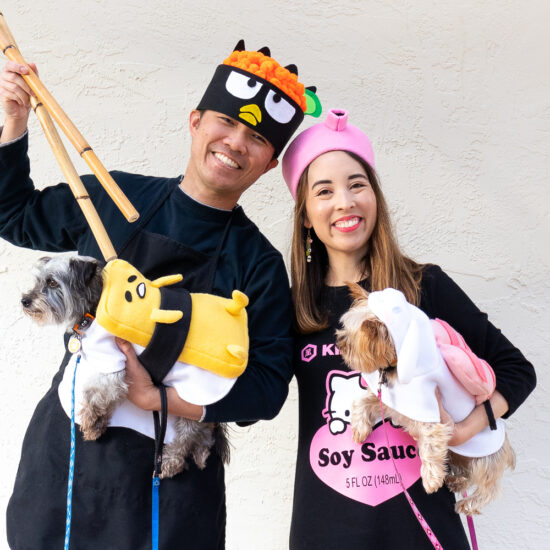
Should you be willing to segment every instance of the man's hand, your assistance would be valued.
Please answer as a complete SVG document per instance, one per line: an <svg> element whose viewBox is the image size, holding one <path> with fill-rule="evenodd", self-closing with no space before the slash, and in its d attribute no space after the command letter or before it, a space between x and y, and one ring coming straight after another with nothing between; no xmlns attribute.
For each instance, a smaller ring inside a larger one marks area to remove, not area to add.
<svg viewBox="0 0 550 550"><path fill-rule="evenodd" d="M126 380L129 386L127 398L135 405L142 409L152 411L160 411L161 407L160 394L158 388L154 385L148 372L139 361L132 345L128 342L117 337L116 342L118 347L126 355ZM180 398L176 390L172 387L167 387L168 409L168 413L193 420L201 420L204 410L202 406L190 403Z"/></svg>
<svg viewBox="0 0 550 550"><path fill-rule="evenodd" d="M120 338L116 338L116 342L119 349L126 355L126 381L129 387L127 397L133 404L142 409L147 410L159 410L161 405L159 391L153 383L151 377L147 371L139 361L132 345L128 342Z"/></svg>
<svg viewBox="0 0 550 550"><path fill-rule="evenodd" d="M6 115L3 132L0 138L0 144L15 139L24 133L26 129L30 110L30 96L34 95L22 76L30 73L28 68L13 61L8 61L0 75L0 100ZM38 72L35 64L29 63L31 67L36 73Z"/></svg>

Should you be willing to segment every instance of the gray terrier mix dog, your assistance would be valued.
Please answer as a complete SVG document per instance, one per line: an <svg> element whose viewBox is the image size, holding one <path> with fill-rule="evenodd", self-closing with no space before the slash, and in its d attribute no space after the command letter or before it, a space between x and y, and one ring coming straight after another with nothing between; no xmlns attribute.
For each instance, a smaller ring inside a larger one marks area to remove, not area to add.
<svg viewBox="0 0 550 550"><path fill-rule="evenodd" d="M68 333L84 319L86 314L94 315L103 289L102 264L93 258L80 256L76 257L42 257L34 268L35 286L22 296L21 302L24 313L39 325L50 324L66 325ZM184 470L187 456L191 455L198 467L202 470L213 446L223 461L227 464L229 457L229 448L224 425L200 422L178 417L175 423L176 438L164 446L161 478L171 477ZM84 390L80 429L85 440L95 440L103 434L117 405L126 399L128 388L125 378L125 370L113 373L98 373Z"/></svg>

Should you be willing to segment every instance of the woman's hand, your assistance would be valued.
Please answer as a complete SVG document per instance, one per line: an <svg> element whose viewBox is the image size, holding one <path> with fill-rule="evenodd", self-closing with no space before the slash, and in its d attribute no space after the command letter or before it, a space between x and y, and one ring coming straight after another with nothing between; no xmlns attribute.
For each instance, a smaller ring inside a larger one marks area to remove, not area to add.
<svg viewBox="0 0 550 550"><path fill-rule="evenodd" d="M147 371L139 361L132 345L128 342L120 338L116 338L117 345L126 357L126 381L128 384L128 392L127 397L133 404L142 409L147 410L159 410L161 405L159 391L153 383L151 377Z"/></svg>
<svg viewBox="0 0 550 550"><path fill-rule="evenodd" d="M460 441L460 423L455 423L453 419L449 413L445 410L442 404L442 400L440 390L436 386L436 396L438 403L440 414L440 419L441 423L449 425L453 428L453 434L451 438L448 443L451 446L460 444L463 441Z"/></svg>
<svg viewBox="0 0 550 550"><path fill-rule="evenodd" d="M480 432L488 426L489 422L485 408L483 404L477 405L467 417L460 422L455 423L450 415L443 407L439 388L436 388L436 399L437 397L440 412L441 422L451 424L454 428L453 435L449 441L449 446L454 446L462 444ZM495 418L499 418L505 414L508 410L508 403L499 391L495 391L490 399L490 402Z"/></svg>

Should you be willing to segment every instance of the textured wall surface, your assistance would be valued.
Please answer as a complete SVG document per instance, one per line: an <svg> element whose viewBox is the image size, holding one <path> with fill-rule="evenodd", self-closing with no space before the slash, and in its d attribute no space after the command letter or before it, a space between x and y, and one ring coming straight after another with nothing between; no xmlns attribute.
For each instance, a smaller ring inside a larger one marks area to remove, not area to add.
<svg viewBox="0 0 550 550"><path fill-rule="evenodd" d="M503 497L488 507L476 524L482 549L549 549L550 527L550 467L548 375L543 354L550 344L550 297L548 241L550 237L550 41L548 33L550 6L546 0L433 1L429 0L279 0L273 3L234 1L83 1L8 0L1 7L26 58L38 64L44 81L109 168L171 176L184 172L189 146L186 115L195 106L215 67L243 36L249 49L269 45L278 61L298 64L303 83L317 86L325 108L343 106L350 111L351 120L372 137L379 172L403 248L419 260L439 263L538 368L538 389L507 424L518 458L516 471L505 478ZM233 458L227 473L229 550L279 550L287 547L297 433L297 394L293 383L289 399L277 419L245 429L233 428ZM39 254L0 242L0 327L1 413L0 462L3 475L0 498L3 511L11 491L25 429L37 401L48 387L61 355L61 330L36 328L20 313L19 298L29 279L28 270ZM245 210L288 259L292 202L276 169L242 197ZM30 119L32 175L39 188L60 181L59 170L35 120ZM2 530L0 548L7 547ZM88 169L77 159L79 172Z"/></svg>

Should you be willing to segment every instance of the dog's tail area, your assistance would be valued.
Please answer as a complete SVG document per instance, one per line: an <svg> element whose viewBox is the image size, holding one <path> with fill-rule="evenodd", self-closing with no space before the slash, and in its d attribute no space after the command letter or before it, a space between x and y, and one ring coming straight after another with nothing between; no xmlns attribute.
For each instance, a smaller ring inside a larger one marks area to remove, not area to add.
<svg viewBox="0 0 550 550"><path fill-rule="evenodd" d="M457 502L455 506L456 513L462 513L466 515L480 514L482 508L498 496L501 486L501 480L504 472L507 468L514 469L516 461L514 451L506 435L503 446L495 453L486 457L482 457L470 459L469 466L470 464L469 472L465 472L469 482L470 487L476 486L475 491L469 496Z"/></svg>
<svg viewBox="0 0 550 550"><path fill-rule="evenodd" d="M228 436L227 424L223 423L217 423L214 428L214 433L213 433L215 442L214 447L215 452L219 455L221 459L224 464L228 464L230 460L230 445L229 441Z"/></svg>

